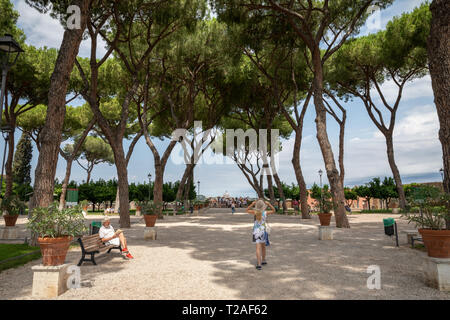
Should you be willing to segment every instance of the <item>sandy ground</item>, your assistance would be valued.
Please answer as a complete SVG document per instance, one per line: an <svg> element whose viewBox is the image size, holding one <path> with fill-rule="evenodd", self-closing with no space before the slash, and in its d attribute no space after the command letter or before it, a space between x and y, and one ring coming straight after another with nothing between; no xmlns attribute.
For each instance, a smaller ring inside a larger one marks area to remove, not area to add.
<svg viewBox="0 0 450 320"><path fill-rule="evenodd" d="M82 288L69 290L57 299L450 299L450 293L442 293L425 285L422 272L422 265L425 253L408 247L404 234L400 236L401 246L396 248L393 241L384 235L382 219L388 217L400 217L393 215L353 215L349 217L352 229L335 230L334 241L318 241L318 217L303 221L297 216L270 216L269 221L272 228L271 245L268 249L268 263L261 272L255 269L255 247L251 240L252 217L244 213L232 214L227 212L212 212L199 216L187 216L169 217L157 221L158 237L156 241L143 239L143 221L138 217L132 217L132 227L125 231L134 260L125 260L117 251L97 256L97 267L85 262L81 268ZM31 266L39 264L39 259L15 269L10 269L0 273L0 299L31 299L32 274ZM371 265L378 265L381 270L382 290L369 290L366 285L369 275L366 268ZM80 248L74 248L68 253L66 262L76 264L80 257ZM399 230L412 229L405 221L398 221ZM24 218L17 221L24 237ZM118 216L111 219L114 227L118 227ZM91 220L101 218L93 216Z"/></svg>

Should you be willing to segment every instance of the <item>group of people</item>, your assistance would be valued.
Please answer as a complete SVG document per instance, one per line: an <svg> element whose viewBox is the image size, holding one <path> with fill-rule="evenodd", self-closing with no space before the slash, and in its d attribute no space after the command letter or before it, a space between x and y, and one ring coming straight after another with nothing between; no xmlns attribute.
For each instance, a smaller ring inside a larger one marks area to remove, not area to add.
<svg viewBox="0 0 450 320"><path fill-rule="evenodd" d="M230 197L232 198L226 197L217 197L217 201L212 202L212 207L228 208L237 207L246 207L249 202L249 198L247 196L246 198L242 197Z"/></svg>

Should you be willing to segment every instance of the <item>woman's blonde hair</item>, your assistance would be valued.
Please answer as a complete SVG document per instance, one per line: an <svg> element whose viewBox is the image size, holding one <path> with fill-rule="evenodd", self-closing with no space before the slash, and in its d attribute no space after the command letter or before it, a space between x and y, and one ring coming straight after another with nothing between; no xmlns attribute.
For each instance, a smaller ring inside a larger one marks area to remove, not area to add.
<svg viewBox="0 0 450 320"><path fill-rule="evenodd" d="M262 213L264 210L266 206L264 201L260 199L256 201L255 208L255 214L256 220L261 221L262 217Z"/></svg>

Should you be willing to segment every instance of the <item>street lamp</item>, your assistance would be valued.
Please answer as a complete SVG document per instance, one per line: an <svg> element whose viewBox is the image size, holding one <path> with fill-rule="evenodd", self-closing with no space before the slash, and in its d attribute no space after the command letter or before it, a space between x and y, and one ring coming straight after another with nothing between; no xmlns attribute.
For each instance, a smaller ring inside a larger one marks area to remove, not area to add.
<svg viewBox="0 0 450 320"><path fill-rule="evenodd" d="M6 87L6 82L7 74L11 67L16 63L20 53L24 52L18 44L13 38L11 34L5 34L5 36L0 38L0 52L4 53L0 62L2 70L2 81L0 97L0 115L3 115L3 110L4 98Z"/></svg>
<svg viewBox="0 0 450 320"><path fill-rule="evenodd" d="M0 179L0 195L3 188L3 177L4 169L6 154L7 147L9 138L9 134L12 132L12 128L8 125L5 126L1 128L2 136L3 136L5 140L5 144L3 156L2 167Z"/></svg>
<svg viewBox="0 0 450 320"><path fill-rule="evenodd" d="M319 173L320 181L320 191L321 195L320 208L321 213L322 211L323 200L322 185L322 176L323 172L320 168L318 172Z"/></svg>
<svg viewBox="0 0 450 320"><path fill-rule="evenodd" d="M152 177L151 173L148 174L149 182L149 201L151 201L151 177Z"/></svg>
<svg viewBox="0 0 450 320"><path fill-rule="evenodd" d="M199 198L200 194L200 181L199 180L197 181L198 187L198 194L197 198Z"/></svg>
<svg viewBox="0 0 450 320"><path fill-rule="evenodd" d="M443 182L444 180L444 170L442 167L439 171L441 175Z"/></svg>

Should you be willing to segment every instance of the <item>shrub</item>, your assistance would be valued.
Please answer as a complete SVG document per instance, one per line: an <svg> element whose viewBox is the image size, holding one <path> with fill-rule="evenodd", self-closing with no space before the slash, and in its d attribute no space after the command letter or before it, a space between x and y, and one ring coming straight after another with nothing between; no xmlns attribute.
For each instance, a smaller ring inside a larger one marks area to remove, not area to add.
<svg viewBox="0 0 450 320"><path fill-rule="evenodd" d="M31 230L31 232L36 234L40 237L51 237L53 238L67 236L79 236L85 233L87 229L83 215L79 207L69 208L58 210L58 203L55 202L48 207L38 207L33 210L29 221L26 227Z"/></svg>
<svg viewBox="0 0 450 320"><path fill-rule="evenodd" d="M26 211L26 206L24 202L20 200L20 198L16 195L12 195L8 197L6 197L1 201L0 208L1 212L6 211L8 215L16 216L17 215L22 214Z"/></svg>

